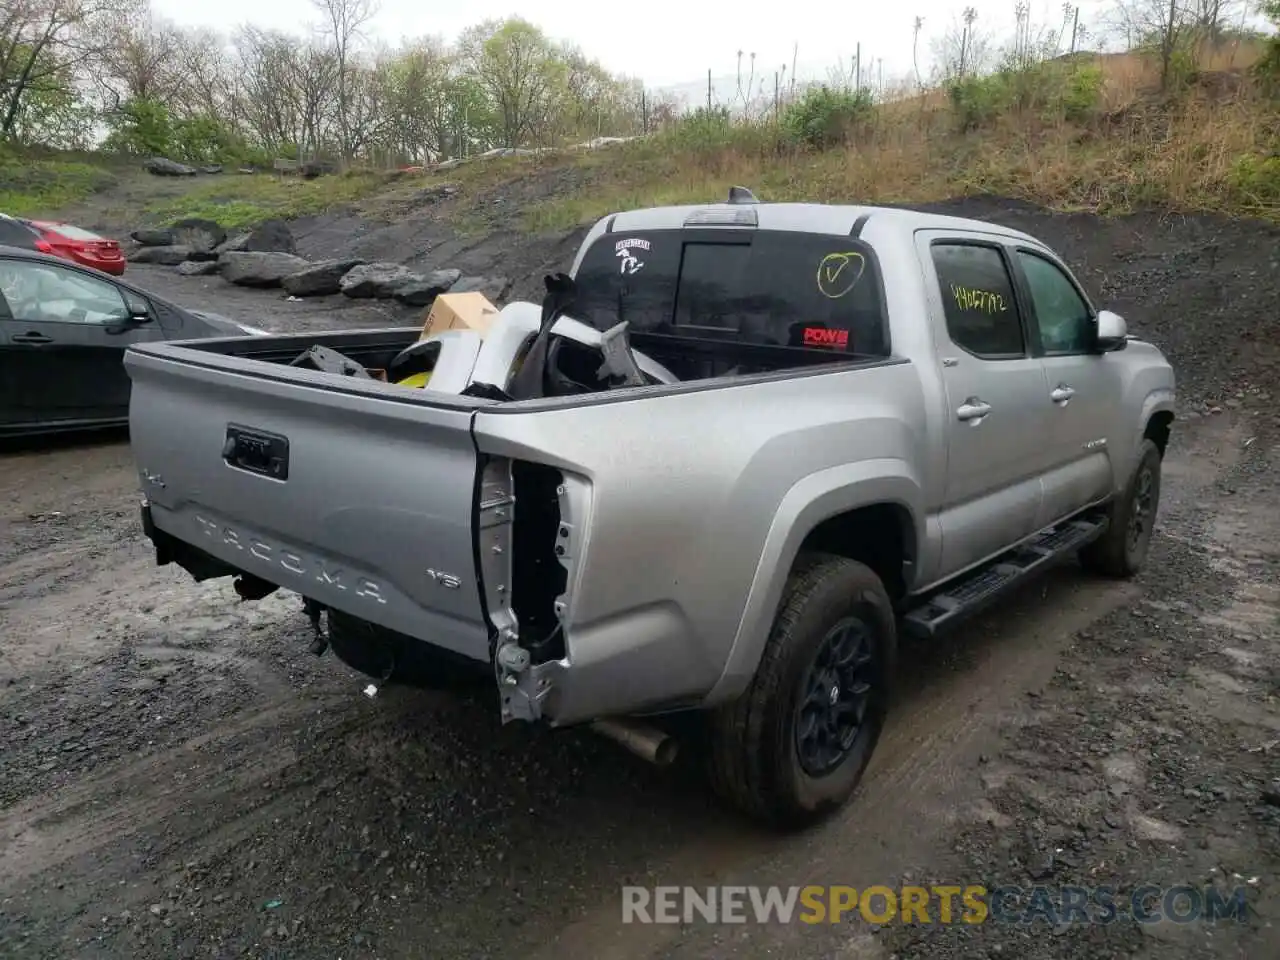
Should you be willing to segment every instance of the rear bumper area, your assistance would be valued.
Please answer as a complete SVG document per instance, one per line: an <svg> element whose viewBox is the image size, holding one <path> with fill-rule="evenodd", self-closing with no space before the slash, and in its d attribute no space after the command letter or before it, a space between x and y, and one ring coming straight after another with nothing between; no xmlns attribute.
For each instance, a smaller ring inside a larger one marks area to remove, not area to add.
<svg viewBox="0 0 1280 960"><path fill-rule="evenodd" d="M287 589L313 602L374 622L428 644L480 662L491 663L491 641L485 628L421 608L387 579L280 542L239 524L223 523L205 512L171 511L149 500L140 506L142 528L154 546L156 565L177 564L198 582L232 575L237 578L237 592L246 599L261 598L276 588Z"/></svg>

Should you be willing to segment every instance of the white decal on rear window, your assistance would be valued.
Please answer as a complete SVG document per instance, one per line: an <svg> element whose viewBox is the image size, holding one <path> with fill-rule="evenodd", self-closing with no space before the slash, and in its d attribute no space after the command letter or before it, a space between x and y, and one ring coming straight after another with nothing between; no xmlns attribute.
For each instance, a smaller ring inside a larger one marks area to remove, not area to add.
<svg viewBox="0 0 1280 960"><path fill-rule="evenodd" d="M650 241L639 238L632 238L619 241L615 244L616 257L620 258L620 273L627 274L634 274L644 266L644 262L636 257L634 250L650 251Z"/></svg>

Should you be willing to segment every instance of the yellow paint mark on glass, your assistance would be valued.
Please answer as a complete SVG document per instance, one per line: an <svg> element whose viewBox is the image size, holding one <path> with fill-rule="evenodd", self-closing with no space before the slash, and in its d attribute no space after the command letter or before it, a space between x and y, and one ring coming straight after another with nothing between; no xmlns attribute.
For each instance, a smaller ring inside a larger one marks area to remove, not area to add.
<svg viewBox="0 0 1280 960"><path fill-rule="evenodd" d="M1003 313L1008 309L1007 302L1001 294L991 291L950 284L951 291L956 304L961 310L965 310L991 314Z"/></svg>
<svg viewBox="0 0 1280 960"><path fill-rule="evenodd" d="M861 253L854 251L831 253L827 255L820 261L817 272L817 285L820 292L829 299L838 299L846 295L856 286L865 269L865 258Z"/></svg>

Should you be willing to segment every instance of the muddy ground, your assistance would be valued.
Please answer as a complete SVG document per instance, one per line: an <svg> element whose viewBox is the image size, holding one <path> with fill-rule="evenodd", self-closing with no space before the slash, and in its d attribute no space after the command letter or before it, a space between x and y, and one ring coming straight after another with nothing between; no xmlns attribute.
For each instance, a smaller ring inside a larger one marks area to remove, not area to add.
<svg viewBox="0 0 1280 960"><path fill-rule="evenodd" d="M180 570L155 567L137 522L137 486L125 438L73 439L0 453L0 956L139 958L702 957L983 958L1266 958L1280 949L1280 595L1280 502L1275 395L1280 386L1280 236L1266 227L1205 219L1060 217L990 200L948 208L1028 228L1065 251L1097 296L1168 351L1180 374L1182 415L1167 457L1159 529L1148 569L1132 584L1103 583L1066 564L945 641L906 650L897 709L856 800L832 822L798 837L770 837L714 804L690 766L659 772L587 733L501 728L487 699L387 689L374 701L360 695L361 679L333 659L308 653L309 630L296 596L239 604L228 583L193 584ZM621 884L901 884L1214 884L1247 891L1246 923L947 926L621 925ZM401 321L376 307L333 301L298 304L152 268L130 274L161 292L271 328L302 329ZM529 241L503 234L466 245L474 269L533 283L565 237ZM332 218L299 227L302 253L337 252L343 228ZM363 224L364 237L395 225Z"/></svg>

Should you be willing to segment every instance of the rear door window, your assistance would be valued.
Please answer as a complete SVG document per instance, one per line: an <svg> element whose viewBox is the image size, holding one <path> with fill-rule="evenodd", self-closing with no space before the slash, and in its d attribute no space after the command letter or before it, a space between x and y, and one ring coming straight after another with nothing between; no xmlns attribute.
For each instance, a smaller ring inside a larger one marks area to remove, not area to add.
<svg viewBox="0 0 1280 960"><path fill-rule="evenodd" d="M876 356L887 355L890 347L877 264L870 248L851 237L774 231L667 230L636 234L609 234L599 238L585 254L576 276L578 303L569 313L602 330L626 319L635 333L654 333L704 339L714 338L761 345L801 347Z"/></svg>
<svg viewBox="0 0 1280 960"><path fill-rule="evenodd" d="M948 335L955 344L970 353L985 359L1003 359L1020 358L1026 355L1026 341L1010 275L1001 251L996 247L984 244L957 242L935 242L932 246L932 258L940 286Z"/></svg>

